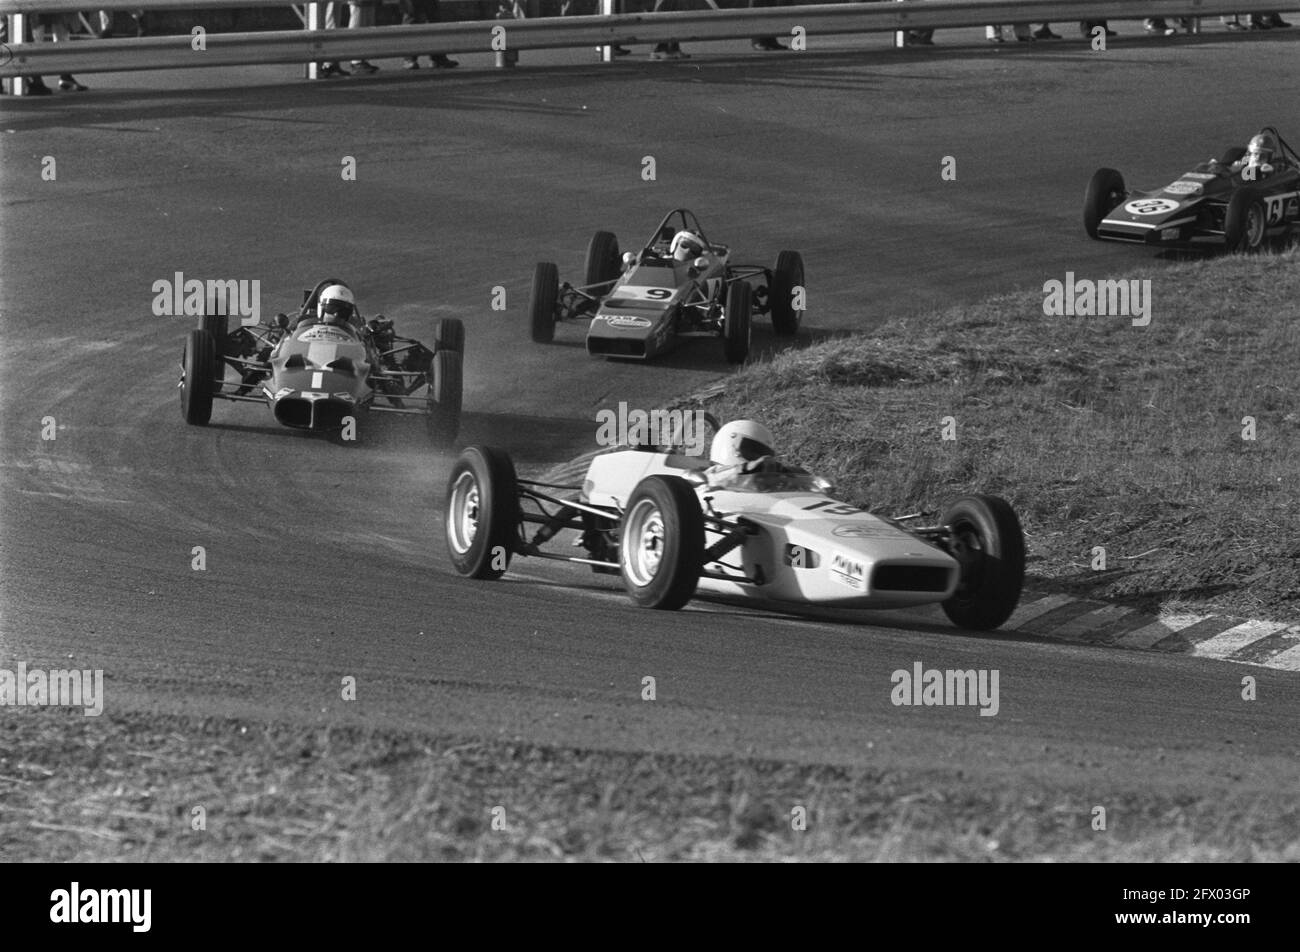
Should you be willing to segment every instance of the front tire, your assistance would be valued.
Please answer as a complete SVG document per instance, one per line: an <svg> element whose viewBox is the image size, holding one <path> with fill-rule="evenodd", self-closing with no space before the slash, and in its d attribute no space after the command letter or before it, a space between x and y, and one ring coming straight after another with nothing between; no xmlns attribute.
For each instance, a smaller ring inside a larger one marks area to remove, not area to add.
<svg viewBox="0 0 1300 952"><path fill-rule="evenodd" d="M992 630L1008 619L1017 607L1023 584L1025 564L1025 549L1023 533L1019 520L1009 503L999 497L987 495L970 495L955 500L944 513L941 522L951 528L953 535L950 552L961 563L961 578L955 594L941 604L950 621L960 627L975 630Z"/></svg>
<svg viewBox="0 0 1300 952"><path fill-rule="evenodd" d="M729 285L724 316L724 354L728 363L739 364L744 362L750 352L752 328L752 287L743 280L736 280Z"/></svg>
<svg viewBox="0 0 1300 952"><path fill-rule="evenodd" d="M449 476L445 507L445 535L451 560L457 572L466 577L494 580L500 578L508 568L518 535L519 518L516 473L510 456L505 451L474 444L463 451Z"/></svg>
<svg viewBox="0 0 1300 952"><path fill-rule="evenodd" d="M780 251L774 268L769 289L769 302L773 327L776 334L783 336L793 336L797 334L804 311L794 307L794 297L796 293L806 294L803 259L797 251Z"/></svg>
<svg viewBox="0 0 1300 952"><path fill-rule="evenodd" d="M619 551L620 574L625 588L635 603L641 607L662 610L677 610L688 602L697 588L704 555L704 522L698 499L690 483L676 476L651 476L642 480L631 493L622 521Z"/></svg>
<svg viewBox="0 0 1300 952"><path fill-rule="evenodd" d="M1247 186L1241 188L1232 195L1225 214L1224 227L1226 249L1233 253L1257 253L1264 246L1267 234L1266 215L1263 199L1258 189Z"/></svg>
<svg viewBox="0 0 1300 952"><path fill-rule="evenodd" d="M436 322L434 336L435 352L443 350L454 351L463 354L465 349L465 332L463 323L460 319L452 318L442 318Z"/></svg>
<svg viewBox="0 0 1300 952"><path fill-rule="evenodd" d="M532 285L530 299L530 320L532 340L537 343L551 343L554 338L556 322L556 310L558 298L558 268L554 263L544 262L536 265Z"/></svg>
<svg viewBox="0 0 1300 952"><path fill-rule="evenodd" d="M442 448L453 444L460 430L463 388L462 365L462 355L459 351L439 350L434 355L430 375L430 395L432 399L426 419L428 434L435 446Z"/></svg>
<svg viewBox="0 0 1300 952"><path fill-rule="evenodd" d="M1095 172L1086 189L1083 214L1085 230L1090 238L1098 240L1098 228L1105 216L1122 202L1127 195L1123 177L1118 171L1102 167Z"/></svg>
<svg viewBox="0 0 1300 952"><path fill-rule="evenodd" d="M214 368L216 364L216 347L212 336L207 330L195 329L190 331L186 342L183 359L183 378L180 390L183 416L187 424L203 426L210 421L215 387Z"/></svg>
<svg viewBox="0 0 1300 952"><path fill-rule="evenodd" d="M622 270L620 249L617 238L613 233L605 231L596 231L587 248L584 273L584 286L608 283L618 277Z"/></svg>

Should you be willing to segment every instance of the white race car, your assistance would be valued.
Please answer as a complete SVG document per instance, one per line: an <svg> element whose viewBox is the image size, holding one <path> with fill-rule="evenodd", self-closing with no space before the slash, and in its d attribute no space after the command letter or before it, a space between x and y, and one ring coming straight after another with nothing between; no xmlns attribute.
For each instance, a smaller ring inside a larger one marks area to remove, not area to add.
<svg viewBox="0 0 1300 952"><path fill-rule="evenodd" d="M1020 523L1010 504L995 496L967 495L949 504L936 525L921 527L878 516L832 498L828 482L784 464L712 481L706 460L657 449L621 449L594 457L581 486L562 486L517 478L511 457L503 450L477 445L466 448L452 469L446 498L445 531L451 560L459 574L478 579L498 579L517 555L589 564L599 572L618 573L636 605L672 611L688 603L703 578L712 590L769 602L870 609L897 608L938 602L956 626L978 630L994 629L1007 620L1018 605L1024 575L1025 547ZM543 551L542 547L564 529L580 533L575 543L587 551L580 558Z"/></svg>

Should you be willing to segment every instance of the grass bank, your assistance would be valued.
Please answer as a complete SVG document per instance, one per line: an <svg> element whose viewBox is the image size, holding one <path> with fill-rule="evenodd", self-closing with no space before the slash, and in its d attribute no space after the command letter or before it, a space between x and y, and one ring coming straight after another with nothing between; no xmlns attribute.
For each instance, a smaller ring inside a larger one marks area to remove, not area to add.
<svg viewBox="0 0 1300 952"><path fill-rule="evenodd" d="M783 452L833 481L849 500L887 514L936 509L960 492L981 491L1004 495L1018 508L1028 538L1031 574L1076 593L1113 599L1149 610L1203 610L1300 621L1300 254L1294 249L1281 254L1215 259L1139 270L1126 277L1151 281L1151 322L1143 328L1120 316L1044 317L1044 294L1036 289L888 323L875 333L837 338L748 367L704 406L721 419L752 416L772 426ZM943 439L944 420L950 416L956 439ZM1105 548L1104 568L1094 548Z"/></svg>

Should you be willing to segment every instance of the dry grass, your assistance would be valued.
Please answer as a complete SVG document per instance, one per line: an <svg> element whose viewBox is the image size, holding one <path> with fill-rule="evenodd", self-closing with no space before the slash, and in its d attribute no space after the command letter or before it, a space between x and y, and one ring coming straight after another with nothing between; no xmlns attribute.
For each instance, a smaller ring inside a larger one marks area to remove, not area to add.
<svg viewBox="0 0 1300 952"><path fill-rule="evenodd" d="M1082 593L1120 599L1152 611L1171 601L1195 609L1300 619L1300 253L1211 260L1135 272L1131 277L1152 279L1152 324L1142 329L1123 317L1044 317L1039 290L1007 295L979 304L892 322L870 336L841 337L746 369L705 406L722 419L751 415L770 424L787 454L833 480L849 499L887 514L937 509L958 493L980 491L1004 495L1017 506L1029 538L1033 574ZM951 415L957 423L957 440L941 440L941 420ZM1092 571L1094 546L1106 548L1107 571ZM1255 417L1256 440L1241 439L1245 416Z"/></svg>
<svg viewBox="0 0 1300 952"><path fill-rule="evenodd" d="M982 861L1300 860L1300 811L1289 794L1155 793L1137 777L1134 789L1106 789L1107 831L1090 827L1097 790L1055 784L1049 789L1019 776L993 780L963 776L960 771L899 772L734 758L610 752L358 730L255 725L224 720L109 714L94 720L57 709L7 719L0 727L0 861L459 861L468 860L656 862L677 860ZM795 807L807 809L806 830L791 827ZM206 829L192 830L193 808L204 808ZM494 807L503 809L504 829L493 828Z"/></svg>

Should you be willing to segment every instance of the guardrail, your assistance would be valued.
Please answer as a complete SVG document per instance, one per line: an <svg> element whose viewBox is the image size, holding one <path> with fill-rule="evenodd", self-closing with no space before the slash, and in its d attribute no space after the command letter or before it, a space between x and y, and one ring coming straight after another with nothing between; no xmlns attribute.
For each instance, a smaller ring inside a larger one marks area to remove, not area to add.
<svg viewBox="0 0 1300 952"><path fill-rule="evenodd" d="M809 50L816 49L816 36L978 26L992 23L1043 22L1246 14L1275 7L1267 0L1046 0L1011 2L1002 0L902 0L898 2L827 4L773 8L491 20L394 27L206 34L199 50L190 35L81 41L74 43L10 44L7 61L0 52L0 77L9 78L32 74L84 73L327 61L421 55L432 49L446 53L496 52L554 48L736 39L764 35L790 36L795 27L805 30ZM291 6L266 0L200 0L188 3L177 0L0 0L0 12L64 9L138 9L143 5L173 8L246 5Z"/></svg>

